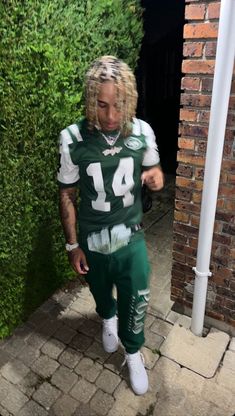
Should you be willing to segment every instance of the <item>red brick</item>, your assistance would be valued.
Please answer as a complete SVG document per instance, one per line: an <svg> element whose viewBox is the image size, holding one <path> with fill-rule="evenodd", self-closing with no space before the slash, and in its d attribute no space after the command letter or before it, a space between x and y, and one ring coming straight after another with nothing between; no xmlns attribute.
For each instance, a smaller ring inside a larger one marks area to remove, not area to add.
<svg viewBox="0 0 235 416"><path fill-rule="evenodd" d="M213 78L202 78L201 81L201 91L211 92L212 91L213 83Z"/></svg>
<svg viewBox="0 0 235 416"><path fill-rule="evenodd" d="M216 53L217 41L208 41L207 43L206 41L205 48L205 56L208 57L215 57L216 55Z"/></svg>
<svg viewBox="0 0 235 416"><path fill-rule="evenodd" d="M198 192L193 192L192 199L193 202L197 204L200 204L201 202L202 194Z"/></svg>
<svg viewBox="0 0 235 416"><path fill-rule="evenodd" d="M232 82L232 84L231 93L235 94L235 78Z"/></svg>
<svg viewBox="0 0 235 416"><path fill-rule="evenodd" d="M216 3L211 3L208 5L207 14L208 19L218 19L220 15L220 2L214 2Z"/></svg>
<svg viewBox="0 0 235 416"><path fill-rule="evenodd" d="M179 234L175 232L173 236L173 238L176 242L176 240L181 243L184 244L188 243L187 242L187 237L181 234Z"/></svg>
<svg viewBox="0 0 235 416"><path fill-rule="evenodd" d="M210 38L217 38L218 30L218 23L216 22L211 23L209 22L205 22L205 23L185 24L184 29L184 33L183 35L185 39L196 38L200 39L205 38L205 39Z"/></svg>
<svg viewBox="0 0 235 416"><path fill-rule="evenodd" d="M200 206L191 202L189 203L181 201L176 200L175 203L175 205L176 209L190 212L195 213L200 213Z"/></svg>
<svg viewBox="0 0 235 416"><path fill-rule="evenodd" d="M187 223L189 222L189 214L188 214L184 212L175 211L174 218L175 220L180 222Z"/></svg>
<svg viewBox="0 0 235 416"><path fill-rule="evenodd" d="M201 153L204 154L206 153L207 142L204 140L198 140L197 142L196 151Z"/></svg>
<svg viewBox="0 0 235 416"><path fill-rule="evenodd" d="M194 227L199 227L200 218L199 216L191 215L191 225Z"/></svg>
<svg viewBox="0 0 235 416"><path fill-rule="evenodd" d="M200 4L198 5L192 4L188 5L187 5L185 9L185 18L189 20L203 20L205 16L206 7L205 4Z"/></svg>
<svg viewBox="0 0 235 416"><path fill-rule="evenodd" d="M181 104L184 105L192 107L210 107L211 101L211 95L191 94L183 93L181 96Z"/></svg>
<svg viewBox="0 0 235 416"><path fill-rule="evenodd" d="M188 177L192 177L193 173L193 168L189 166L185 165L179 164L177 168L177 174L180 176Z"/></svg>
<svg viewBox="0 0 235 416"><path fill-rule="evenodd" d="M178 144L179 148L185 149L189 149L193 150L194 148L194 139L190 139L182 138L180 137L178 140Z"/></svg>
<svg viewBox="0 0 235 416"><path fill-rule="evenodd" d="M210 111L208 110L202 110L204 111L199 111L198 114L198 122L207 123L209 123Z"/></svg>
<svg viewBox="0 0 235 416"><path fill-rule="evenodd" d="M186 109L182 108L181 110L180 108L180 120L189 121L196 121L197 119L197 111L193 110Z"/></svg>
<svg viewBox="0 0 235 416"><path fill-rule="evenodd" d="M211 311L206 310L206 315L211 317L217 320L224 321L224 315L220 313L213 311L209 310Z"/></svg>
<svg viewBox="0 0 235 416"><path fill-rule="evenodd" d="M177 160L180 162L187 163L191 165L200 166L204 166L205 162L205 157L200 156L183 152L184 151L179 151L177 155Z"/></svg>
<svg viewBox="0 0 235 416"><path fill-rule="evenodd" d="M215 61L213 60L192 60L186 59L188 60L184 60L182 66L182 73L199 74L212 74L214 73L214 69Z"/></svg>
<svg viewBox="0 0 235 416"><path fill-rule="evenodd" d="M192 196L192 192L191 191L186 189L182 189L178 188L177 190L176 188L176 198L181 200L190 201Z"/></svg>
<svg viewBox="0 0 235 416"><path fill-rule="evenodd" d="M196 138L201 137L207 137L208 135L208 128L204 126L187 124L182 124L180 130L182 135L185 136L192 136Z"/></svg>
<svg viewBox="0 0 235 416"><path fill-rule="evenodd" d="M235 173L235 161L231 160L229 160L223 159L222 164L222 168L225 172L226 170L229 171L231 173Z"/></svg>
<svg viewBox="0 0 235 416"><path fill-rule="evenodd" d="M197 190L201 190L203 185L203 182L198 180L194 180L186 178L181 177L177 177L176 180L176 186L182 187L183 188L187 188Z"/></svg>
<svg viewBox="0 0 235 416"><path fill-rule="evenodd" d="M199 78L191 77L185 76L187 77L183 77L181 81L181 88L187 90L189 90L198 91L200 87L200 80Z"/></svg>
<svg viewBox="0 0 235 416"><path fill-rule="evenodd" d="M203 49L205 44L204 42L185 42L183 46L183 56L186 57L201 57L203 53Z"/></svg>
<svg viewBox="0 0 235 416"><path fill-rule="evenodd" d="M235 212L235 201L230 200L226 200L224 204L224 209L225 207L226 211L231 212Z"/></svg>
<svg viewBox="0 0 235 416"><path fill-rule="evenodd" d="M203 181L204 175L204 169L202 168L196 168L195 171L195 178L198 179L202 179Z"/></svg>
<svg viewBox="0 0 235 416"><path fill-rule="evenodd" d="M221 198L221 196L232 197L230 196L234 195L234 188L228 185L229 186L227 186L223 184L219 186L219 194Z"/></svg>
<svg viewBox="0 0 235 416"><path fill-rule="evenodd" d="M229 109L235 110L235 96L230 96L229 105Z"/></svg>

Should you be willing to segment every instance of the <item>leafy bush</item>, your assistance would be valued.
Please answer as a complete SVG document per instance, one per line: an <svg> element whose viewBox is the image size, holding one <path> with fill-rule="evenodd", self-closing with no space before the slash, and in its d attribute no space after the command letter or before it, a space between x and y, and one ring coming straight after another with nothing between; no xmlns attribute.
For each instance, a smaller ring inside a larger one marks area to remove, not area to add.
<svg viewBox="0 0 235 416"><path fill-rule="evenodd" d="M139 1L129 0L26 0L2 0L0 7L0 35L2 42L0 53L0 135L1 144L0 163L1 167L0 176L1 197L0 210L0 337L6 336L58 287L69 278L73 277L64 252L64 241L58 215L57 202L56 166L57 162L57 138L60 130L82 116L84 108L83 78L90 62L97 57L106 54L115 55L125 60L133 69L136 64L142 36L142 21Z"/></svg>

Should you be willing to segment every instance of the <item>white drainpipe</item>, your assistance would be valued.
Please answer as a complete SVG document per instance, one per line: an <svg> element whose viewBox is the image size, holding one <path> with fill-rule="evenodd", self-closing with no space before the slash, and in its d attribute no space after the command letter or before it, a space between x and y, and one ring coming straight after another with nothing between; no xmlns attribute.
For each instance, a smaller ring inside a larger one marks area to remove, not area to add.
<svg viewBox="0 0 235 416"><path fill-rule="evenodd" d="M233 70L235 51L235 0L221 0L221 6L218 35L216 56L209 126L204 178L199 229L199 234L196 265L193 269L195 272L195 281L193 305L191 325L191 331L196 335L201 336L203 331L207 291L208 277L212 275L209 270L213 232L217 200L219 183L227 116Z"/></svg>

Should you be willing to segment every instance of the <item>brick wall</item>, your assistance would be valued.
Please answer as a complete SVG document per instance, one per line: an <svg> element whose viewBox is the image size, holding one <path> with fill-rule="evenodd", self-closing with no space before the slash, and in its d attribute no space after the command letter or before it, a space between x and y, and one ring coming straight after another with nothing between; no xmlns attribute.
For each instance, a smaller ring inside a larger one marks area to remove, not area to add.
<svg viewBox="0 0 235 416"><path fill-rule="evenodd" d="M202 1L198 0L186 1L184 35L184 42L182 70L183 75L182 82L181 107L180 115L178 165L176 183L176 192L174 226L173 266L172 273L172 300L191 308L192 307L194 274L191 267L196 265L196 257L201 197L204 169L211 98L220 5L220 1ZM216 216L210 270L213 274L209 281L206 314L211 317L235 326L235 187L235 143L234 138L235 116L235 80L233 80L227 124Z"/></svg>

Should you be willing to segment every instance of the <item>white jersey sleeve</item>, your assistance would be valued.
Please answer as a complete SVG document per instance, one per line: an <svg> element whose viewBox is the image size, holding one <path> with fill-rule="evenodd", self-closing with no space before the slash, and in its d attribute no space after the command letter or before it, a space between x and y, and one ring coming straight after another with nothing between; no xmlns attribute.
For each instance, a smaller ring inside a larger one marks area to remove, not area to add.
<svg viewBox="0 0 235 416"><path fill-rule="evenodd" d="M142 120L134 118L133 131L133 133L137 135L142 133L145 137L147 148L144 154L143 160L142 162L142 166L147 167L155 166L156 165L160 163L160 159L158 149L156 142L156 138L154 133L150 125L146 122Z"/></svg>
<svg viewBox="0 0 235 416"><path fill-rule="evenodd" d="M59 150L60 154L60 163L57 178L59 182L65 185L74 185L79 179L79 167L73 163L71 158L69 144L70 144L74 143L69 132L67 129L65 129L61 131L60 136L60 146Z"/></svg>

